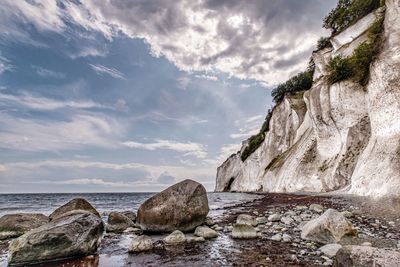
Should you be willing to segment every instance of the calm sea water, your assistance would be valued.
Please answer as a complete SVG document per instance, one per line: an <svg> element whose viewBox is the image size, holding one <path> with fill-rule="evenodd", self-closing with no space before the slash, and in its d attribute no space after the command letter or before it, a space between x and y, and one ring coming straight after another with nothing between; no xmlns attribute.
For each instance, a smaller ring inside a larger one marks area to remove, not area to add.
<svg viewBox="0 0 400 267"><path fill-rule="evenodd" d="M137 211L142 202L157 193L57 193L55 194L0 194L0 217L6 214L19 213L42 213L48 215L60 206L77 197L81 197L86 199L105 217L110 211L124 211L126 210ZM214 215L224 208L257 198L258 196L253 194L233 193L213 193L208 193L208 195L210 210L210 215Z"/></svg>

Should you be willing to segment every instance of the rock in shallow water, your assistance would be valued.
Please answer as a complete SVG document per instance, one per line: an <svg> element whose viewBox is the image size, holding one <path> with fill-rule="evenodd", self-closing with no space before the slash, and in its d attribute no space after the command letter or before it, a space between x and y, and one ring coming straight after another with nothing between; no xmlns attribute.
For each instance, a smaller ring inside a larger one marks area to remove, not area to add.
<svg viewBox="0 0 400 267"><path fill-rule="evenodd" d="M231 235L232 235L232 238L243 239L250 239L255 238L257 237L257 233L254 227L250 225L246 224L235 224L233 227Z"/></svg>
<svg viewBox="0 0 400 267"><path fill-rule="evenodd" d="M185 180L170 187L147 200L140 206L137 216L137 222L143 230L153 232L170 232L175 230L188 231L194 230L195 228L203 223L209 211L207 195L205 188L200 184L191 180Z"/></svg>
<svg viewBox="0 0 400 267"><path fill-rule="evenodd" d="M338 250L342 248L342 245L338 244L328 244L319 248L320 251L325 255L331 258L332 257L333 257L337 254Z"/></svg>
<svg viewBox="0 0 400 267"><path fill-rule="evenodd" d="M136 253L148 251L153 249L153 244L152 240L149 236L143 235L139 236L138 236L133 239L128 249L128 252L132 253Z"/></svg>
<svg viewBox="0 0 400 267"><path fill-rule="evenodd" d="M18 237L31 230L39 227L49 222L49 218L42 214L38 214L21 213L17 214L13 214L5 215L0 218L0 240Z"/></svg>
<svg viewBox="0 0 400 267"><path fill-rule="evenodd" d="M101 217L97 210L86 200L82 198L75 198L70 201L64 205L58 208L49 216L50 220L54 220L59 218L63 216L65 214L71 211L82 210L82 211L86 211L92 213L98 217L101 218Z"/></svg>
<svg viewBox="0 0 400 267"><path fill-rule="evenodd" d="M333 209L328 209L327 211L317 218L310 221L302 227L301 238L319 243L326 244L339 242L344 236L356 235L357 233L350 222L343 215L343 214Z"/></svg>
<svg viewBox="0 0 400 267"><path fill-rule="evenodd" d="M170 245L174 245L179 244L186 242L186 236L181 231L177 230L176 230L173 232L164 239L165 243Z"/></svg>
<svg viewBox="0 0 400 267"><path fill-rule="evenodd" d="M107 232L121 233L122 232L131 227L135 227L135 223L128 217L122 213L118 212L111 212L108 217L108 223L106 228Z"/></svg>
<svg viewBox="0 0 400 267"><path fill-rule="evenodd" d="M345 246L338 251L335 262L334 266L338 267L359 266L372 267L376 266L383 267L396 267L400 266L400 253L396 251L376 248L365 246Z"/></svg>
<svg viewBox="0 0 400 267"><path fill-rule="evenodd" d="M80 210L64 213L62 217L55 219L48 223L38 228L31 230L12 242L9 248L9 262L10 266L30 264L81 256L90 255L96 253L104 231L104 223L99 217L90 212Z"/></svg>
<svg viewBox="0 0 400 267"><path fill-rule="evenodd" d="M236 221L237 224L244 224L253 226L257 226L258 224L256 220L255 220L253 216L245 214L239 214Z"/></svg>
<svg viewBox="0 0 400 267"><path fill-rule="evenodd" d="M194 234L197 236L202 237L206 239L214 238L218 237L218 233L212 229L206 226L198 226L195 230Z"/></svg>

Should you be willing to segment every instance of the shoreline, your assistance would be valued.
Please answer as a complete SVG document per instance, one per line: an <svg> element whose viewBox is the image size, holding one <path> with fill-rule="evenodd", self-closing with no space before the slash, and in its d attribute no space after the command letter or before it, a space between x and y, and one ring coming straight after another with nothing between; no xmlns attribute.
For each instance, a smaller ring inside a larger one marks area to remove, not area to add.
<svg viewBox="0 0 400 267"><path fill-rule="evenodd" d="M278 212L282 214L289 212L297 212L299 207L307 207L312 204L321 204L325 209L332 208L342 211L349 211L353 214L349 219L360 233L357 239L346 241L350 244L360 244L368 242L374 247L394 249L398 251L397 243L400 238L400 219L395 220L394 225L388 223L399 215L398 211L381 213L374 210L374 205L367 202L362 198L308 194L257 193L260 197L250 201L222 208L223 212L213 218L218 225L226 229L219 231L218 238L199 243L187 243L177 246L165 246L161 245L152 251L135 254L128 254L127 247L133 236L132 234L112 234L106 233L103 238L98 255L66 261L43 264L38 266L59 267L86 266L84 267L101 266L149 266L248 266L319 266L325 264L332 267L332 262L318 251L319 245L314 243L302 240L296 224L279 229L273 225L267 226L259 226L261 235L257 239L239 240L230 238L230 232L226 228L232 225L239 214L249 214L255 217L266 216ZM270 239L275 233L286 233L292 237L291 242L275 241ZM161 240L167 235L150 235L155 240ZM0 250L4 250L6 242L0 242Z"/></svg>

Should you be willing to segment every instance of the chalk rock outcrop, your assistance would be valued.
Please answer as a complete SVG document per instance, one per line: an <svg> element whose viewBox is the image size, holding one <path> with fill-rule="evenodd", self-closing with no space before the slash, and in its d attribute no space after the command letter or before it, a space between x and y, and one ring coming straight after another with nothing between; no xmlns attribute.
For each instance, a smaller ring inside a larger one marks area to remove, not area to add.
<svg viewBox="0 0 400 267"><path fill-rule="evenodd" d="M314 84L310 90L287 97L275 107L269 125L269 129L262 144L243 163L241 155L249 142L243 142L242 150L227 159L218 169L215 190L220 191L313 192L324 192L337 191L377 197L391 195L400 195L400 89L400 7L397 0L386 0L386 8L381 8L368 15L341 33L332 38L332 48L327 48L314 53L313 58L316 66L314 74ZM338 55L349 56L355 48L367 38L367 29L381 16L385 16L384 27L384 36L380 56L370 65L370 78L367 86L362 86L350 79L330 85L325 78L327 65L330 59Z"/></svg>
<svg viewBox="0 0 400 267"><path fill-rule="evenodd" d="M175 230L185 231L189 231L193 230L204 222L209 210L207 194L203 185L191 180L184 180L155 195L143 203L140 207L137 214L137 223L144 231L157 232L171 232Z"/></svg>

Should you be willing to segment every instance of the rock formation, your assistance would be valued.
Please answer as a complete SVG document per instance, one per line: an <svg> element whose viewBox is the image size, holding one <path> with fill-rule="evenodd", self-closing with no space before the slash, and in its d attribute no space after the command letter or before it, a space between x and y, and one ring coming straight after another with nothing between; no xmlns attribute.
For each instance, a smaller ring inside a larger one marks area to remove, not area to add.
<svg viewBox="0 0 400 267"><path fill-rule="evenodd" d="M310 90L287 97L275 107L269 123L269 129L262 144L243 163L241 155L249 142L243 142L242 150L231 156L217 170L216 191L220 191L315 192L341 191L359 195L366 195L376 197L391 195L400 195L400 38L400 8L398 0L386 0L386 6L376 10L331 39L332 46L313 53L313 59L315 63L314 82ZM348 56L367 38L367 30L375 21L384 16L384 28L382 48L380 53L370 66L370 79L365 87L350 79L329 85L326 78L328 61L337 55Z"/></svg>
<svg viewBox="0 0 400 267"><path fill-rule="evenodd" d="M175 230L188 231L193 230L204 222L209 211L207 194L203 185L191 180L185 180L170 187L147 200L140 206L137 215L137 223L144 231L157 232L171 232Z"/></svg>

